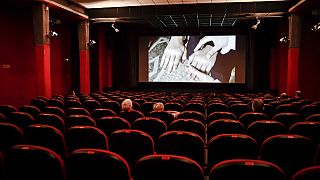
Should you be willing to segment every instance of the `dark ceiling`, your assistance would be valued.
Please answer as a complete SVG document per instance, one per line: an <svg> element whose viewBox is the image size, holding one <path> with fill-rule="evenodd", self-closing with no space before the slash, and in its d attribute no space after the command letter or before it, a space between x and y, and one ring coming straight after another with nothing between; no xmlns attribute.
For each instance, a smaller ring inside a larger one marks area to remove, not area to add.
<svg viewBox="0 0 320 180"><path fill-rule="evenodd" d="M187 27L191 28L196 27L231 27L236 26L241 22L254 22L257 17L261 19L268 18L276 18L287 17L289 8L295 4L295 1L276 1L272 2L264 2L242 3L195 4L151 6L104 8L89 9L86 11L93 23L99 23L103 22L108 23L116 22L120 24L123 23L132 23L148 25L154 28L183 28Z"/></svg>

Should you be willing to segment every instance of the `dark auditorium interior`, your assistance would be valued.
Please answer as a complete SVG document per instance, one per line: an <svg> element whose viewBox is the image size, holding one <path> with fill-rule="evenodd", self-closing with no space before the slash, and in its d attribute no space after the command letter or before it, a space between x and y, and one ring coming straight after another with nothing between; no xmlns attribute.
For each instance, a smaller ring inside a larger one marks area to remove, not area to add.
<svg viewBox="0 0 320 180"><path fill-rule="evenodd" d="M0 15L3 19L0 33L0 180L19 180L23 179L44 180L227 180L233 179L254 180L320 180L320 50L320 0L1 0ZM123 101L131 99L131 109L122 109ZM178 43L184 43L178 54L169 56L169 52L177 53ZM154 109L156 102L165 105L163 110Z"/></svg>

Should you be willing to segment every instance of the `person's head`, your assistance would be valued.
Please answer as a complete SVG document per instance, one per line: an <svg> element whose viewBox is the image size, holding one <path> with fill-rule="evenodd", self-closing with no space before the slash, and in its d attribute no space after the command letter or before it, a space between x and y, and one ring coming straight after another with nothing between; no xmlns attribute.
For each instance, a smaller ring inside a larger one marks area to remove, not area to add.
<svg viewBox="0 0 320 180"><path fill-rule="evenodd" d="M264 106L264 102L263 100L259 98L256 98L253 100L252 107L253 112L263 112Z"/></svg>
<svg viewBox="0 0 320 180"><path fill-rule="evenodd" d="M298 89L295 93L295 98L302 98L302 92L299 90Z"/></svg>
<svg viewBox="0 0 320 180"><path fill-rule="evenodd" d="M288 94L287 93L283 93L280 95L280 99L288 99Z"/></svg>
<svg viewBox="0 0 320 180"><path fill-rule="evenodd" d="M126 99L122 102L121 107L123 111L128 111L132 110L132 105L133 107L132 102L130 99Z"/></svg>
<svg viewBox="0 0 320 180"><path fill-rule="evenodd" d="M164 104L160 102L158 102L153 105L153 110L156 111L163 111L164 109Z"/></svg>
<svg viewBox="0 0 320 180"><path fill-rule="evenodd" d="M272 95L268 93L264 95L264 98L267 99L272 99Z"/></svg>

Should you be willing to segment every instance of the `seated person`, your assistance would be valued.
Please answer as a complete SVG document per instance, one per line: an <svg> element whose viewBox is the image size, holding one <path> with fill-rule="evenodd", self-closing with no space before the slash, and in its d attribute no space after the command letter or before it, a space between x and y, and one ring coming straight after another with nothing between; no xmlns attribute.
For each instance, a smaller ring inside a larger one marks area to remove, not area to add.
<svg viewBox="0 0 320 180"><path fill-rule="evenodd" d="M131 100L130 99L126 99L122 102L121 107L122 111L131 111L133 109L133 105Z"/></svg>
<svg viewBox="0 0 320 180"><path fill-rule="evenodd" d="M131 100L130 99L126 99L122 102L121 106L122 110L119 114L119 116L123 118L129 122L131 124L137 119L143 117L144 117L143 113L139 112L141 111L135 110L133 108L133 104Z"/></svg>
<svg viewBox="0 0 320 180"><path fill-rule="evenodd" d="M252 103L252 108L253 112L258 112L263 113L264 107L264 102L263 100L259 98L255 98Z"/></svg>
<svg viewBox="0 0 320 180"><path fill-rule="evenodd" d="M280 100L288 99L289 98L287 93L282 93L280 96Z"/></svg>
<svg viewBox="0 0 320 180"><path fill-rule="evenodd" d="M298 89L295 93L295 99L302 99L302 92L299 90Z"/></svg>
<svg viewBox="0 0 320 180"><path fill-rule="evenodd" d="M153 110L156 111L164 111L164 104L160 102L158 102L153 105Z"/></svg>

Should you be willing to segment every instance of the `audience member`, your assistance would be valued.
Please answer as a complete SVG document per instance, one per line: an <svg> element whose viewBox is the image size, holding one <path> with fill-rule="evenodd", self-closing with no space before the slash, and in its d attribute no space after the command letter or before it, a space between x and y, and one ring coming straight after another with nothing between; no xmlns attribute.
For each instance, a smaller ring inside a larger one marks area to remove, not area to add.
<svg viewBox="0 0 320 180"><path fill-rule="evenodd" d="M153 110L156 111L164 111L164 104L162 102L158 102L153 105Z"/></svg>
<svg viewBox="0 0 320 180"><path fill-rule="evenodd" d="M122 111L131 111L133 109L133 105L131 100L129 99L125 99L122 103L121 105Z"/></svg>
<svg viewBox="0 0 320 180"><path fill-rule="evenodd" d="M284 100L289 98L287 93L281 93L280 98L280 100Z"/></svg>
<svg viewBox="0 0 320 180"><path fill-rule="evenodd" d="M295 99L302 99L302 92L299 90L298 89L295 93Z"/></svg>
<svg viewBox="0 0 320 180"><path fill-rule="evenodd" d="M256 98L253 100L252 107L253 112L263 112L264 108L264 102L263 100L259 98Z"/></svg>

